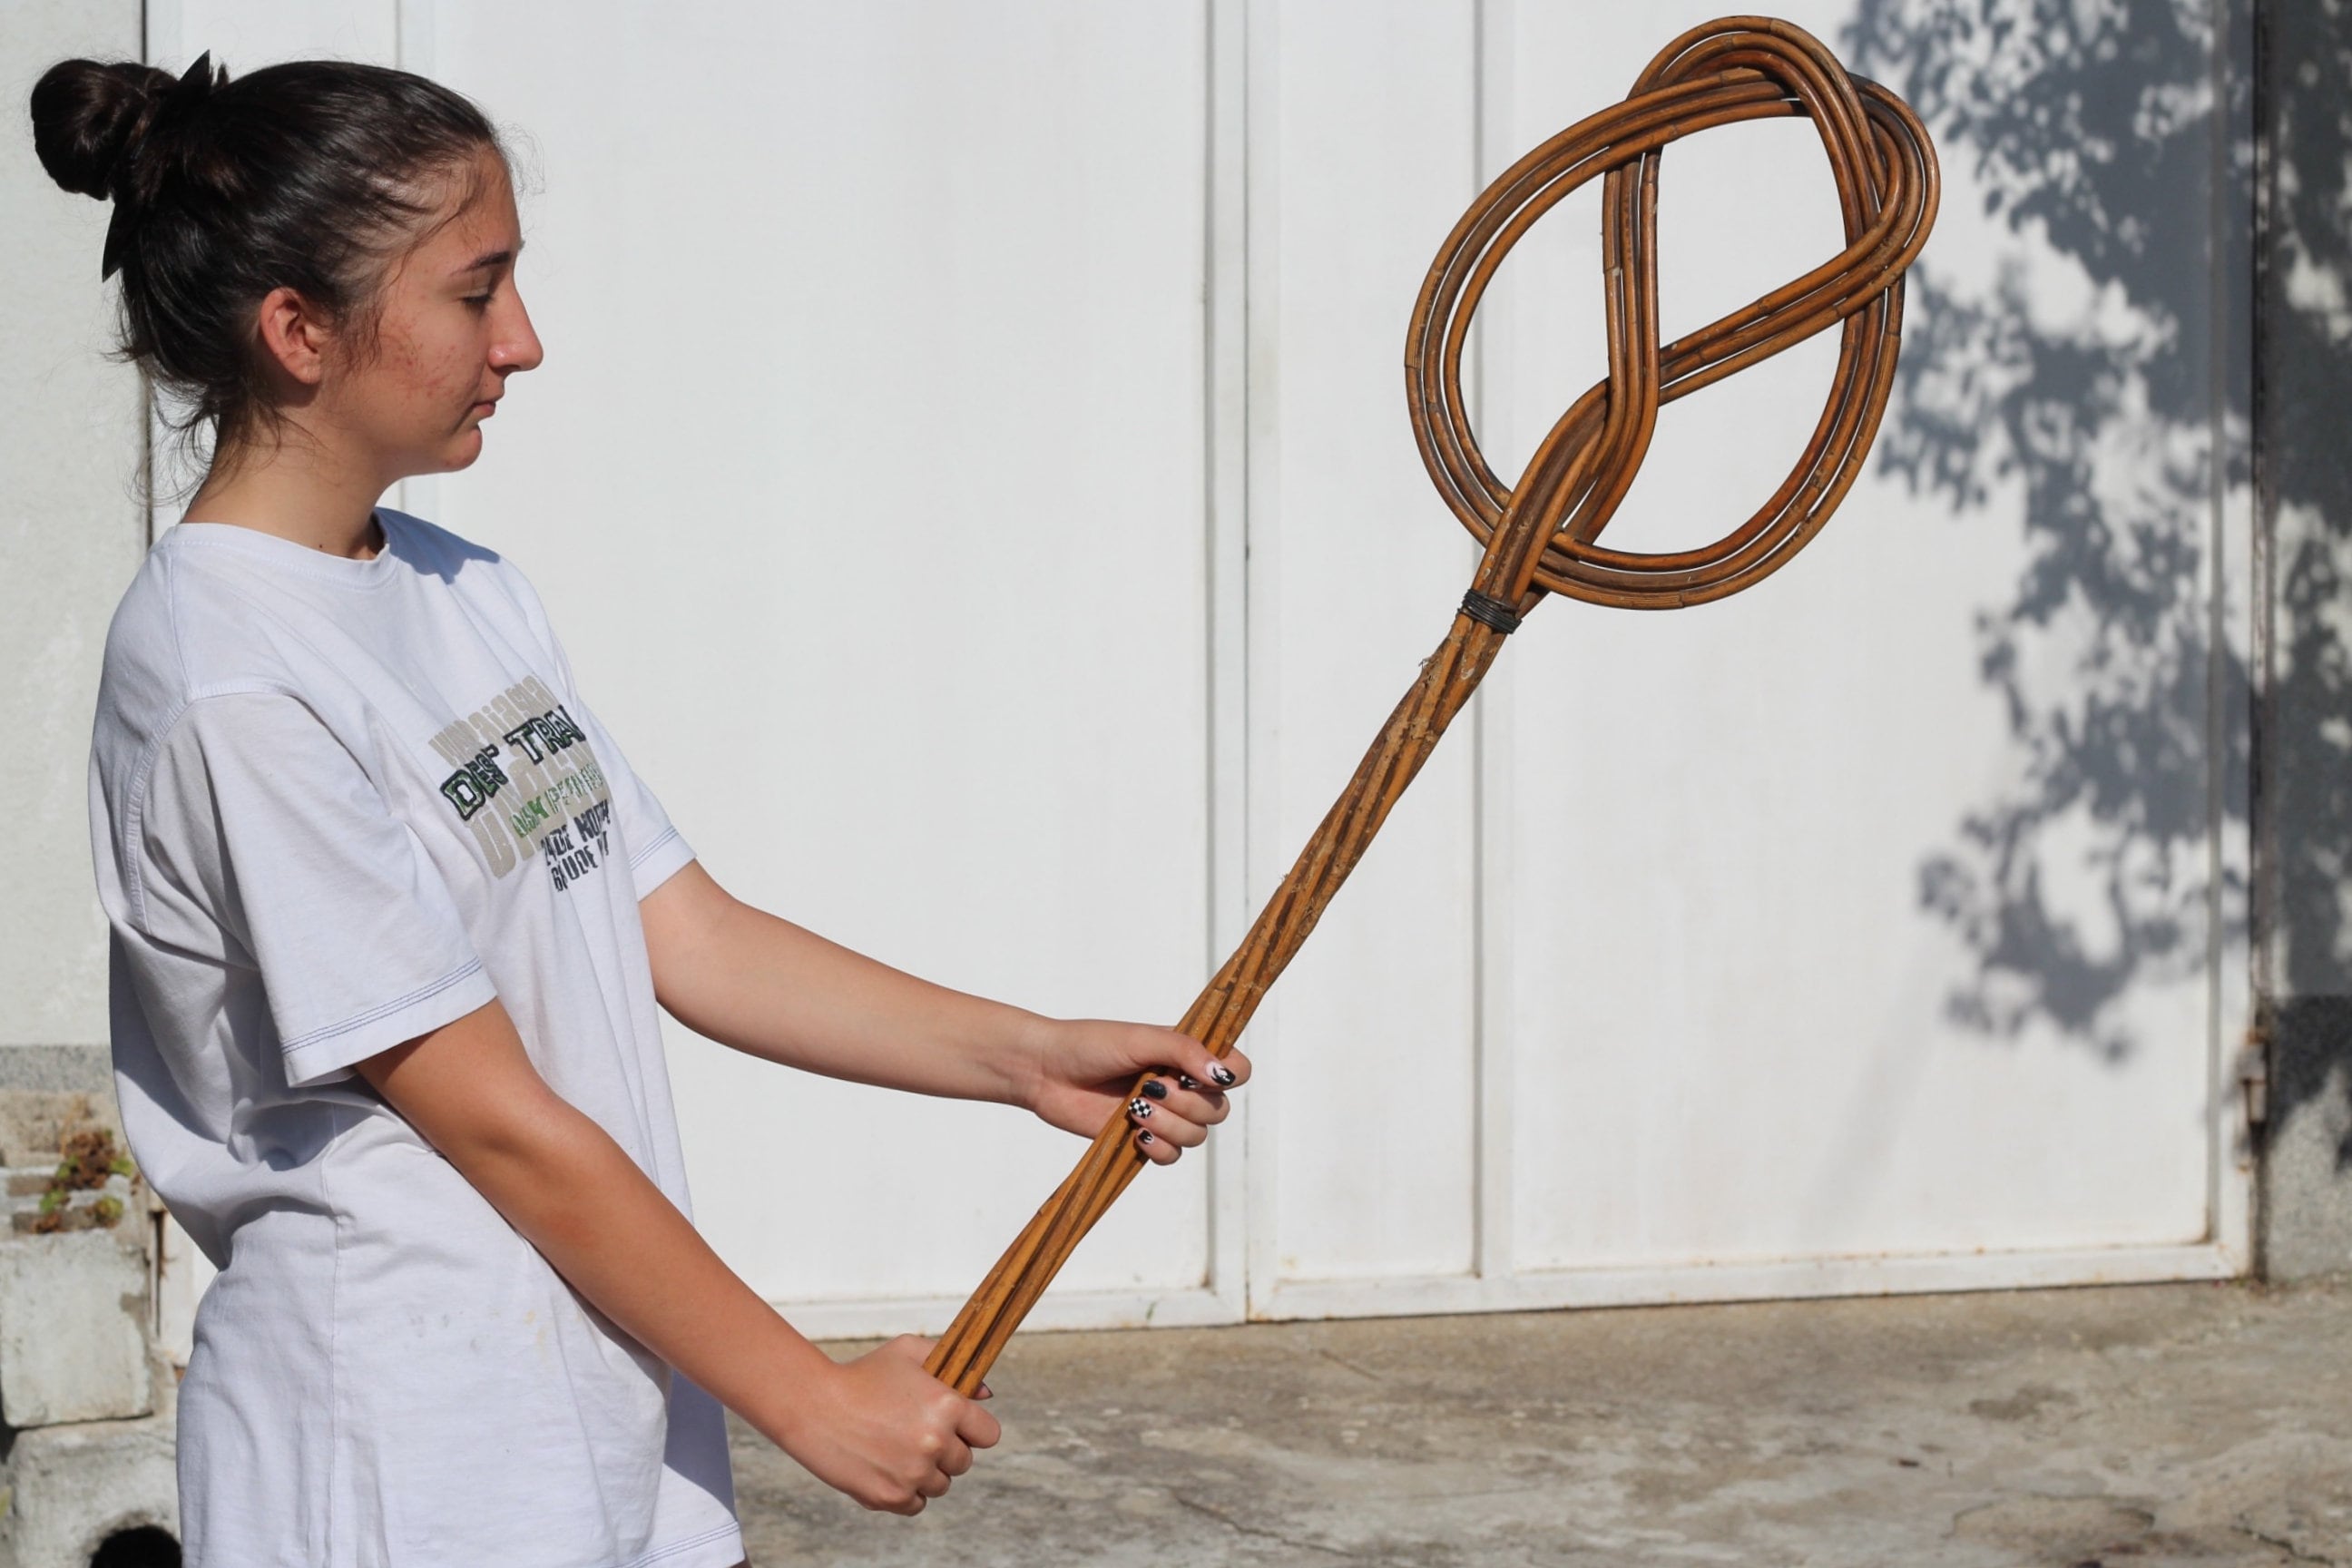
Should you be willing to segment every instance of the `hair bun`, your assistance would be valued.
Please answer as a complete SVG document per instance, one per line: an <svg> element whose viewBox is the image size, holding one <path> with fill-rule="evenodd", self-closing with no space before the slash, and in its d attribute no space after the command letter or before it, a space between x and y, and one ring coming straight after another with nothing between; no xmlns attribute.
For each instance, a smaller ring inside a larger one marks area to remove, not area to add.
<svg viewBox="0 0 2352 1568"><path fill-rule="evenodd" d="M115 178L123 160L142 135L177 79L171 72L132 62L105 63L78 58L61 61L46 71L33 89L30 104L36 151L43 168L63 189L103 200L111 198Z"/></svg>

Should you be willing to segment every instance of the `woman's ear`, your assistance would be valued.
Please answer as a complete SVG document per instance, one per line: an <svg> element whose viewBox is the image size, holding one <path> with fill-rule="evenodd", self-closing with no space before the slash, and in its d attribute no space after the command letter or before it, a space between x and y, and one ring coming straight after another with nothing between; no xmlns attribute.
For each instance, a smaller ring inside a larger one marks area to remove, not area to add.
<svg viewBox="0 0 2352 1568"><path fill-rule="evenodd" d="M290 287L279 286L266 295L259 307L257 327L266 354L280 372L299 384L315 388L321 381L332 334L329 325L312 305Z"/></svg>

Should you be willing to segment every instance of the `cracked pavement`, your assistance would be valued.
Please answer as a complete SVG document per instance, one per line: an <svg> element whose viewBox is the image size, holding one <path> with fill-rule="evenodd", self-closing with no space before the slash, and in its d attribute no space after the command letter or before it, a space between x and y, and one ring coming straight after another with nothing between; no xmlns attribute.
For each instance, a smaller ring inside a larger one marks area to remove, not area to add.
<svg viewBox="0 0 2352 1568"><path fill-rule="evenodd" d="M1005 1440L917 1520L868 1513L822 1486L739 1422L733 1426L739 1503L756 1564L1210 1567L1349 1563L1412 1568L1722 1563L1839 1568L2234 1568L2305 1563L2352 1568L2352 1285L2277 1289L2223 1284L1247 1326L1217 1330L1022 1335L990 1376Z"/></svg>

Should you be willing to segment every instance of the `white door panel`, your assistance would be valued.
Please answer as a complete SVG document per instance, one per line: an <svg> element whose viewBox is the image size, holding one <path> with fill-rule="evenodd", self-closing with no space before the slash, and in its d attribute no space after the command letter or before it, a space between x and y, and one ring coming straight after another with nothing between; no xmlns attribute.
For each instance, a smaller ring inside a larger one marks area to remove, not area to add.
<svg viewBox="0 0 2352 1568"><path fill-rule="evenodd" d="M502 541L562 612L584 682L711 871L740 896L902 968L1055 1014L1174 1017L1207 965L1202 350L1204 20L1193 7L442 6L438 68L529 130L545 170L522 273L550 359L503 411L489 460L442 486L453 524ZM1076 1154L1078 1143L1008 1110L884 1095L743 1062L674 1030L673 1058L700 1220L725 1255L762 1291L792 1300L945 1295L969 1289ZM1206 1262L1200 1161L1144 1184L1068 1270L1075 1289L1197 1287ZM518 73L512 62L561 36L567 58Z"/></svg>

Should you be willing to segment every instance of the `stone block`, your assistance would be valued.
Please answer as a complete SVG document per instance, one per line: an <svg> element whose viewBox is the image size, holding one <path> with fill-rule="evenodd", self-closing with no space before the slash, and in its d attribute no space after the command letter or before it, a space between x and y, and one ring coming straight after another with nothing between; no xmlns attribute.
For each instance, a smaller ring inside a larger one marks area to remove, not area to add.
<svg viewBox="0 0 2352 1568"><path fill-rule="evenodd" d="M87 1568L100 1546L118 1535L141 1529L163 1531L176 1539L178 1527L173 1421L167 1415L135 1420L68 1425L17 1433L0 1473L5 1479L5 1504L0 1504L0 1568Z"/></svg>
<svg viewBox="0 0 2352 1568"><path fill-rule="evenodd" d="M0 1236L0 1420L18 1429L145 1415L153 1409L153 1384L143 1334L148 1314L147 1259L130 1226L39 1236Z"/></svg>

